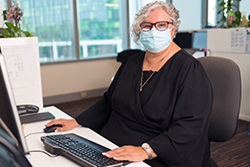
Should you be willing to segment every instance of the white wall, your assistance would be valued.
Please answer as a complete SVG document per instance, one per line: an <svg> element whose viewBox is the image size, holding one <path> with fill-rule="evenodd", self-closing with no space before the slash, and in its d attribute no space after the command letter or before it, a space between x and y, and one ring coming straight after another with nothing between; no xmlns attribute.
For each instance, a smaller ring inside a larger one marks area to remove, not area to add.
<svg viewBox="0 0 250 167"><path fill-rule="evenodd" d="M107 88L109 86L111 79L115 74L121 63L116 62L116 58L111 58L109 59L93 60L81 61L77 62L52 64L47 64L41 65L41 75L42 81L43 97L57 96L59 95L68 94L72 93L103 88Z"/></svg>
<svg viewBox="0 0 250 167"><path fill-rule="evenodd" d="M202 25L201 20L201 13L202 1L200 0L185 1L183 0L173 0L173 4L179 11L181 24L180 25L179 30L194 30L201 29Z"/></svg>

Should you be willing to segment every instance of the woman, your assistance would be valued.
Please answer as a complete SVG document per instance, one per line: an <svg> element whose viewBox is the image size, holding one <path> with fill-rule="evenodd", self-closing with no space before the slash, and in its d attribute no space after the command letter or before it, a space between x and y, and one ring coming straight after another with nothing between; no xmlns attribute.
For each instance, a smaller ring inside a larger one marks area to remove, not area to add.
<svg viewBox="0 0 250 167"><path fill-rule="evenodd" d="M172 5L157 1L147 4L137 15L133 26L133 30L135 37L135 42L141 42L146 49L146 52L131 56L126 62L122 64L108 90L101 100L73 120L67 120L61 119L52 121L46 125L61 124L64 126L57 131L63 131L68 130L80 125L89 127L121 147L104 153L105 156L119 160L140 161L144 161L150 165L158 167L165 166L178 167L182 166L189 167L204 167L209 166L209 142L207 137L209 116L212 103L212 92L210 83L200 63L174 43L173 39L178 29L179 23L178 19L179 17L178 11Z"/></svg>

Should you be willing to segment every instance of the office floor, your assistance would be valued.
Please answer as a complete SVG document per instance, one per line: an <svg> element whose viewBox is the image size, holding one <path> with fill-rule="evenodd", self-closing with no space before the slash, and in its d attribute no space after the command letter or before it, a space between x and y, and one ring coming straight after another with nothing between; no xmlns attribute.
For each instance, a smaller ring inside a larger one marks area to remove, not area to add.
<svg viewBox="0 0 250 167"><path fill-rule="evenodd" d="M250 165L250 136L248 136L248 133L249 123L244 121L239 120L238 124L238 128L234 137L230 140L226 142L218 143L211 143L211 157L218 163L219 167L249 167ZM98 100L99 100L99 96L95 98L76 101L70 102L54 105L71 116L74 117L85 110L92 105Z"/></svg>

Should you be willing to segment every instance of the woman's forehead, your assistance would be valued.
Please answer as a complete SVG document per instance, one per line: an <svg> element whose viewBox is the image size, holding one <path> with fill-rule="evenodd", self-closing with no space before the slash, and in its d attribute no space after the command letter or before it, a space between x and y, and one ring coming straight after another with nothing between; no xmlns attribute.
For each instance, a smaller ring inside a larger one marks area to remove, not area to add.
<svg viewBox="0 0 250 167"><path fill-rule="evenodd" d="M161 8L157 8L153 10L152 10L149 15L147 19L144 21L148 22L152 22L163 21L171 21L170 17L166 11Z"/></svg>

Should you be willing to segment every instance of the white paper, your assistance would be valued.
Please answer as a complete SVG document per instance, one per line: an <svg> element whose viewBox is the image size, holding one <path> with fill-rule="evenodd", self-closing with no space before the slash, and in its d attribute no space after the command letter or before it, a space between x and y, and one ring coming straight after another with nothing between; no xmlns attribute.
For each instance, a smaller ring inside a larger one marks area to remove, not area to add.
<svg viewBox="0 0 250 167"><path fill-rule="evenodd" d="M24 45L18 45L16 46L8 46L2 47L2 54L5 55L5 60L8 67L8 73L12 86L13 89L18 88L25 87L29 87L35 84L35 74L34 59L33 55L31 55L30 47L28 47Z"/></svg>
<svg viewBox="0 0 250 167"><path fill-rule="evenodd" d="M235 51L239 51L242 52L246 51L246 46L247 36L247 32L245 28L240 29L240 28L238 29L232 29L231 32L230 37L231 35L230 45L231 43L231 49Z"/></svg>

